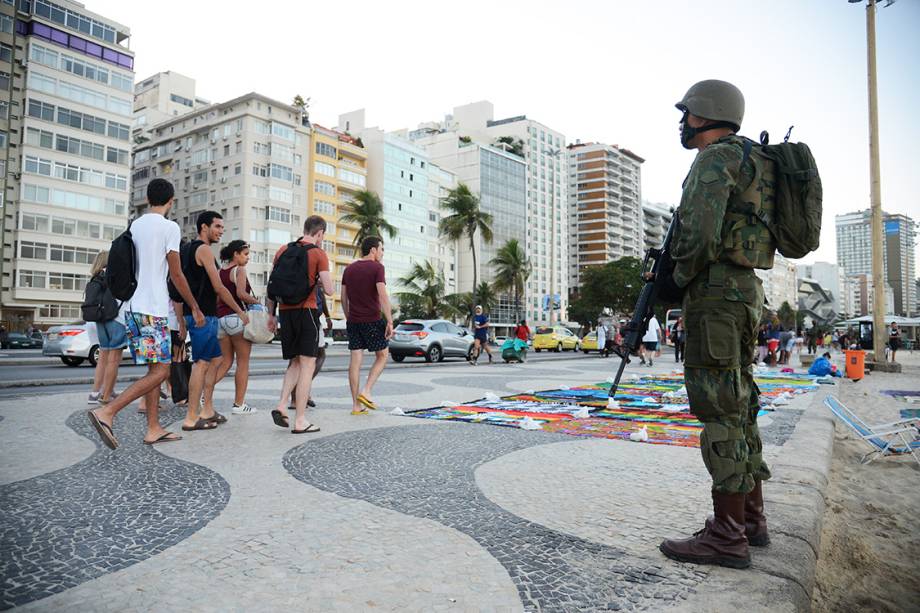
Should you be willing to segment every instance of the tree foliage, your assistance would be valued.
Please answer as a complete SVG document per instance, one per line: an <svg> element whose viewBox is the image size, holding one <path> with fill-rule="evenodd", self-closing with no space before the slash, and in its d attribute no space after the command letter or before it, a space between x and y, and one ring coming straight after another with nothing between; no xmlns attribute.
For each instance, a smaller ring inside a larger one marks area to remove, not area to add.
<svg viewBox="0 0 920 613"><path fill-rule="evenodd" d="M369 236L377 236L383 238L384 233L390 238L395 238L398 229L384 219L382 202L376 193L368 190L360 190L346 205L346 212L340 218L340 223L358 225L358 230L355 235L353 243L357 252L362 241Z"/></svg>
<svg viewBox="0 0 920 613"><path fill-rule="evenodd" d="M643 285L641 278L641 261L632 257L623 257L600 266L585 267L581 277L582 281L576 299L570 302L569 311L569 318L585 325L594 324L605 308L609 309L615 314L631 314L634 309Z"/></svg>
<svg viewBox="0 0 920 613"><path fill-rule="evenodd" d="M466 184L458 183L456 188L449 191L447 196L441 200L440 205L448 214L439 220L439 235L454 241L459 240L465 236L468 240L473 260L473 298L476 299L478 281L475 236L479 234L484 242L491 243L493 239L492 224L492 215L481 210L478 196L472 193Z"/></svg>
<svg viewBox="0 0 920 613"><path fill-rule="evenodd" d="M400 311L402 314L402 303L410 304L413 311L419 313L411 317L422 317L428 319L438 318L445 287L444 275L433 267L430 261L426 261L422 264L415 262L408 273L397 281L406 290L395 294L401 305Z"/></svg>
<svg viewBox="0 0 920 613"><path fill-rule="evenodd" d="M496 256L488 263L494 267L493 287L499 291L509 291L513 294L517 320L521 320L521 296L524 292L525 284L531 273L531 263L524 250L516 239L510 239L497 251Z"/></svg>

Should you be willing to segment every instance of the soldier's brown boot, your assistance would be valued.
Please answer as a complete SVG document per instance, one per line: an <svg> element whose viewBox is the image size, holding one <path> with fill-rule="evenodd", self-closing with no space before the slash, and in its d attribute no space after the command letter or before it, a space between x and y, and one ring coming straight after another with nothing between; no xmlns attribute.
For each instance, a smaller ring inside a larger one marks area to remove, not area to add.
<svg viewBox="0 0 920 613"><path fill-rule="evenodd" d="M749 567L751 563L745 531L744 514L745 494L726 494L712 491L714 514L707 519L704 528L688 539L663 541L659 547L660 551L670 558L678 561L702 564L712 564L741 569Z"/></svg>
<svg viewBox="0 0 920 613"><path fill-rule="evenodd" d="M770 541L768 533L766 518L764 512L764 507L762 491L762 481L755 481L755 488L749 493L745 495L745 506L744 510L745 526L745 532L749 545L759 547L767 546Z"/></svg>

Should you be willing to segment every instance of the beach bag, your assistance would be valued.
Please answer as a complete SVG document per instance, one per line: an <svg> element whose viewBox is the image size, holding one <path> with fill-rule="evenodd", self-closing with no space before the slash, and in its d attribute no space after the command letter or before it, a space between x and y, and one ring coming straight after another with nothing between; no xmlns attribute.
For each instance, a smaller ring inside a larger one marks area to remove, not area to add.
<svg viewBox="0 0 920 613"><path fill-rule="evenodd" d="M87 322L105 322L113 320L118 316L120 306L108 288L102 273L92 277L85 287L84 300L81 306L82 319Z"/></svg>
<svg viewBox="0 0 920 613"><path fill-rule="evenodd" d="M268 326L270 317L269 312L262 310L251 310L247 312L249 319L249 323L244 326L243 337L250 342L257 344L266 344L271 342L274 338L274 332L270 331Z"/></svg>
<svg viewBox="0 0 920 613"><path fill-rule="evenodd" d="M170 368L170 379L172 402L177 403L182 402L188 399L189 393L189 380L191 375L192 365L192 361L186 360L171 363Z"/></svg>
<svg viewBox="0 0 920 613"><path fill-rule="evenodd" d="M110 246L107 264L105 271L105 284L115 299L123 301L129 300L135 292L137 287L137 255L131 231L131 223L128 228L113 240Z"/></svg>

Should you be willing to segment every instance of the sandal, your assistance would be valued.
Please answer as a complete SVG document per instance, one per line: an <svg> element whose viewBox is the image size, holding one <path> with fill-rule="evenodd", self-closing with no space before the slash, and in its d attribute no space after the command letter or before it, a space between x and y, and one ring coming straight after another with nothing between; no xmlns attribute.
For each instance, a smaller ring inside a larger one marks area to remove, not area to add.
<svg viewBox="0 0 920 613"><path fill-rule="evenodd" d="M179 436L172 432L166 432L158 438L152 441L143 440L145 445L153 445L161 443L176 441L182 440L183 436Z"/></svg>
<svg viewBox="0 0 920 613"><path fill-rule="evenodd" d="M91 423L97 431L104 444L113 450L118 447L118 443L114 435L112 428L107 424L103 422L97 417L93 411L88 411L88 416Z"/></svg>
<svg viewBox="0 0 920 613"><path fill-rule="evenodd" d="M215 415L205 419L209 422L214 423L218 425L226 423L228 421L227 417L219 413L215 412Z"/></svg>
<svg viewBox="0 0 920 613"><path fill-rule="evenodd" d="M279 410L275 409L271 411L271 415L274 422L277 426L287 429L289 426L288 417Z"/></svg>
<svg viewBox="0 0 920 613"><path fill-rule="evenodd" d="M377 405L372 401L360 393L357 397L357 401L362 405L369 409L373 410L377 410Z"/></svg>
<svg viewBox="0 0 920 613"><path fill-rule="evenodd" d="M216 429L217 425L215 422L203 418L199 418L194 426L189 426L183 425L181 429L184 431L209 430Z"/></svg>
<svg viewBox="0 0 920 613"><path fill-rule="evenodd" d="M297 430L299 429L292 429L291 432L293 434L298 434L319 432L320 428L314 424L309 423L307 427L303 429Z"/></svg>

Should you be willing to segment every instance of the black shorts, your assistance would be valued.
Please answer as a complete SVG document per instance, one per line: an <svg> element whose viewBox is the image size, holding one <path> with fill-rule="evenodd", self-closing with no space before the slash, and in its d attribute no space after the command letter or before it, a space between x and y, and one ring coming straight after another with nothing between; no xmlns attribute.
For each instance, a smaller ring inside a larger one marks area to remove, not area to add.
<svg viewBox="0 0 920 613"><path fill-rule="evenodd" d="M388 341L386 338L386 321L383 319L373 322L346 322L346 328L349 350L366 350L370 352L376 352L384 350L388 348Z"/></svg>
<svg viewBox="0 0 920 613"><path fill-rule="evenodd" d="M292 309L280 311L279 320L283 359L289 360L299 356L314 357L318 356L320 330L319 325L319 312L315 309Z"/></svg>

